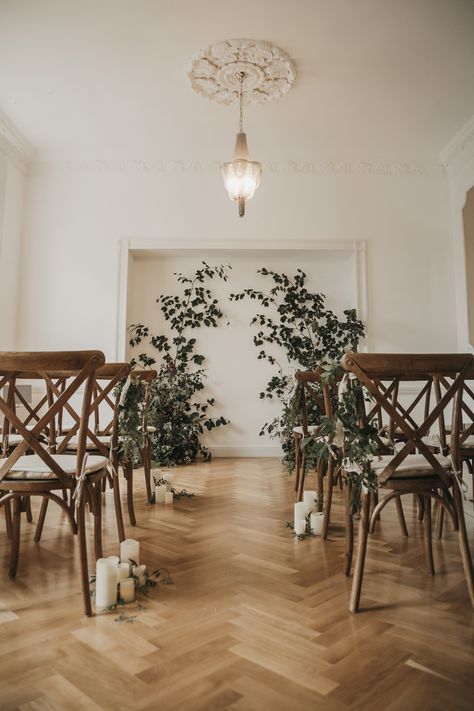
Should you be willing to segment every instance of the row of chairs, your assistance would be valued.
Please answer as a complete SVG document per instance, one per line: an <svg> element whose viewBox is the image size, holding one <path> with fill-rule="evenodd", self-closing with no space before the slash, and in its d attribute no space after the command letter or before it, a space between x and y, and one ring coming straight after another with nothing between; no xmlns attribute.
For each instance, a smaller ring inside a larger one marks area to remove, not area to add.
<svg viewBox="0 0 474 711"><path fill-rule="evenodd" d="M119 467L123 469L127 485L127 505L131 525L136 525L133 498L133 463L130 458L120 457L119 415L121 391L128 379L141 379L145 384L145 399L141 408L141 455L148 498L151 502L151 461L149 437L154 428L148 424L147 417L151 385L157 374L152 370L131 370L128 363L105 363L104 354L99 351L77 351L73 352L27 353L0 353L0 410L3 416L2 437L2 457L0 461L0 506L4 507L7 531L11 544L9 576L16 577L19 558L21 517L23 512L32 523L30 499L33 495L42 499L34 540L40 542L49 502L57 504L65 513L72 532L79 540L82 588L85 614L91 615L86 534L86 507L91 511L93 522L95 559L102 557L102 501L107 482L113 492L118 541L124 541L125 531L121 505ZM31 384L36 394L32 403L28 402L21 384Z"/></svg>
<svg viewBox="0 0 474 711"><path fill-rule="evenodd" d="M322 368L296 374L302 391L301 406L301 425L295 428L296 483L297 500L302 498L306 473L304 439L318 434L320 415L336 417L342 379L354 378L362 387L357 389L361 428L371 423L376 425L378 451L371 464L378 485L376 491L364 490L361 499L358 547L349 609L353 612L359 611L368 535L374 531L381 512L388 503L393 501L396 506L402 534L408 536L401 497L412 494L418 504L419 520L423 522L425 549L429 574L435 574L432 544L432 500L435 504L437 514L436 535L441 538L446 513L457 533L471 602L474 607L474 573L464 517L463 498L463 464L472 474L474 455L474 390L470 383L474 378L474 357L469 354L423 355L348 353L342 359L340 377L330 383L324 381ZM344 569L346 576L351 574L354 543L352 500L351 489L353 478L341 468L336 472L334 457L330 454L327 462L320 461L317 470L317 485L319 506L324 512L322 538L328 538L333 490L337 476L344 485L346 508L346 547ZM323 479L327 483L323 499Z"/></svg>

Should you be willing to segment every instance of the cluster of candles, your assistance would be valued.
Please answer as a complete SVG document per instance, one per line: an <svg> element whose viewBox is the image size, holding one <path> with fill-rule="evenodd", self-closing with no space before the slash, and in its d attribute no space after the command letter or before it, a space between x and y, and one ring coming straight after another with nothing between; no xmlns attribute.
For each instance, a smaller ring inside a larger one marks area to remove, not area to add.
<svg viewBox="0 0 474 711"><path fill-rule="evenodd" d="M116 604L119 599L126 603L135 601L135 578L138 578L138 585L145 585L146 579L146 565L139 565L139 542L133 539L126 539L120 545L120 557L114 556L98 559L96 563L96 582L95 599L96 607L102 609L108 608Z"/></svg>
<svg viewBox="0 0 474 711"><path fill-rule="evenodd" d="M309 523L311 530L314 535L320 535L322 530L323 516L323 512L316 512L317 504L317 491L307 490L303 492L303 501L294 504L294 533L297 535L303 535L307 533L307 517L310 517Z"/></svg>
<svg viewBox="0 0 474 711"><path fill-rule="evenodd" d="M173 497L172 484L174 475L170 472L163 473L158 469L154 469L151 473L156 481L163 480L167 483L156 484L155 489L155 503L173 504Z"/></svg>

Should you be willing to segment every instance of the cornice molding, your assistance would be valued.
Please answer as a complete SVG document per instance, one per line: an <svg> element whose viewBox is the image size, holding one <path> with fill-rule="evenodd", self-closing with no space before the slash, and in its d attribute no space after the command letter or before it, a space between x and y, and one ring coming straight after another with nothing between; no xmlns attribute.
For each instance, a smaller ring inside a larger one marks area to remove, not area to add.
<svg viewBox="0 0 474 711"><path fill-rule="evenodd" d="M34 156L34 149L28 141L14 125L6 114L0 108L0 153L13 162L22 172L26 172Z"/></svg>
<svg viewBox="0 0 474 711"><path fill-rule="evenodd" d="M449 171L456 172L460 169L470 160L474 158L474 115L458 132L445 147L440 153L440 159Z"/></svg>
<svg viewBox="0 0 474 711"><path fill-rule="evenodd" d="M263 173L275 173L289 175L340 176L409 177L426 177L444 175L445 167L441 162L425 161L395 161L375 160L353 161L338 160L314 161L309 159L262 162ZM60 159L56 160L37 160L31 164L31 173L40 175L44 172L116 174L158 174L179 173L194 174L213 173L220 170L221 163L217 161L184 160L176 159Z"/></svg>

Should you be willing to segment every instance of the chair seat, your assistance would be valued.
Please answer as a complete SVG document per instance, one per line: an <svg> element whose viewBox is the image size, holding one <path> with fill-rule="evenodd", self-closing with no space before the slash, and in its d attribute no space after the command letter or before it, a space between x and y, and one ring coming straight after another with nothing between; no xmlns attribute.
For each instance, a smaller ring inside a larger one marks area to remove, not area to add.
<svg viewBox="0 0 474 711"><path fill-rule="evenodd" d="M431 477L436 476L436 473L422 454L411 454L407 456L390 477L392 479L406 479L422 477ZM373 460L371 464L372 469L377 476L380 476L393 458L393 455L384 455ZM439 455L435 455L443 469L447 471L451 469L451 460L447 457Z"/></svg>
<svg viewBox="0 0 474 711"><path fill-rule="evenodd" d="M293 428L293 433L296 434L304 435L304 431L302 426L297 426ZM318 426L308 426L307 428L308 434L312 434L316 432L318 430Z"/></svg>
<svg viewBox="0 0 474 711"><path fill-rule="evenodd" d="M71 450L77 450L78 446L79 436L75 435L66 443L66 449ZM111 440L111 435L97 435L97 438L100 443L105 445L109 445ZM86 445L86 449L92 450L97 448L94 442L89 438L87 438ZM60 436L56 438L58 446L66 439L66 436Z"/></svg>
<svg viewBox="0 0 474 711"><path fill-rule="evenodd" d="M25 455L19 458L12 467L4 481L13 480L53 480L57 479L56 475L52 472L41 458L37 454ZM74 476L76 472L76 463L77 459L76 455L59 454L51 455L51 458L58 464L65 473ZM91 474L107 467L107 458L99 455L89 455L87 461L86 473ZM0 461L0 469L7 459L3 458Z"/></svg>
<svg viewBox="0 0 474 711"><path fill-rule="evenodd" d="M14 446L20 444L24 439L24 438L21 434L15 433L11 433L13 434L4 435L4 437L8 439L8 445L10 446Z"/></svg>

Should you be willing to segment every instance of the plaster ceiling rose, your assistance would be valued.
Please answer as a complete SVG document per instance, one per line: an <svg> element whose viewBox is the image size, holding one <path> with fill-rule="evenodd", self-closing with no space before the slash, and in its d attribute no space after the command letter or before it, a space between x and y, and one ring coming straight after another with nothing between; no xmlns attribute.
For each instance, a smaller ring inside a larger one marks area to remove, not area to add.
<svg viewBox="0 0 474 711"><path fill-rule="evenodd" d="M238 103L240 95L240 77L244 75L242 90L245 103L262 103L277 99L291 88L296 75L294 64L283 51L271 43L248 39L231 39L211 45L194 57L188 75L193 89L199 94L220 103L227 104Z"/></svg>

